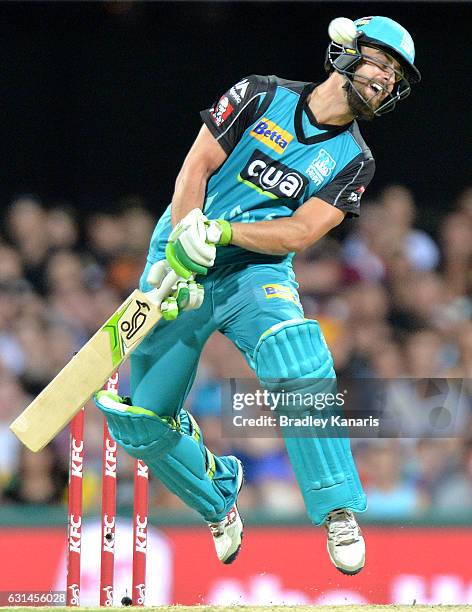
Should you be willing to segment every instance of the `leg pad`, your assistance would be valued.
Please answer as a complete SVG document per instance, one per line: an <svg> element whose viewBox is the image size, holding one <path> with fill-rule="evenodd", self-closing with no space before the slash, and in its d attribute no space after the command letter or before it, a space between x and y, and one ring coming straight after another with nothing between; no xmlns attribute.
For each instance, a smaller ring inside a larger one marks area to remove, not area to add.
<svg viewBox="0 0 472 612"><path fill-rule="evenodd" d="M352 456L348 439L336 437L336 432L330 437L316 436L316 429L310 430L308 438L306 428L301 427L299 436L295 427L282 428L288 454L301 489L310 519L316 524L324 523L327 513L337 508L347 508L358 512L366 509L366 500ZM272 391L299 393L304 395L336 392L335 375L332 358L318 323L311 320L298 319L275 325L262 335L256 347L254 358L257 373L262 385ZM310 408L295 406L285 406L283 410L296 417L314 411ZM329 417L328 409L324 408L317 416Z"/></svg>
<svg viewBox="0 0 472 612"><path fill-rule="evenodd" d="M216 457L204 446L201 432L195 420L188 412L181 410L177 421L170 417L160 417L148 410L130 406L117 396L98 394L94 400L106 417L111 435L130 455L144 461L155 475L174 493L188 505L200 513L207 522L216 522L223 519L234 503L237 494L239 465L234 457Z"/></svg>

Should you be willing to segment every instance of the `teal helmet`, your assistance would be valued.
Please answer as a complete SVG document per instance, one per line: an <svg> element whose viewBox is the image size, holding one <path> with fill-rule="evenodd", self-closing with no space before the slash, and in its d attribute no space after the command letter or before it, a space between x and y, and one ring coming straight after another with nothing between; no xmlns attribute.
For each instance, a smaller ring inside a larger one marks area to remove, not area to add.
<svg viewBox="0 0 472 612"><path fill-rule="evenodd" d="M358 38L358 42L383 49L395 58L403 68L409 82L412 83L418 83L421 79L421 75L418 69L414 66L415 50L413 39L407 30L398 23L391 19L386 17L377 16L358 19L354 22L358 31L363 33Z"/></svg>
<svg viewBox="0 0 472 612"><path fill-rule="evenodd" d="M333 69L347 77L353 87L357 91L352 81L356 67L366 53L361 50L361 45L377 48L391 56L401 65L401 71L396 71L396 80L395 87L386 100L375 112L377 116L394 109L397 101L405 98L411 93L411 84L418 83L421 79L421 74L414 64L415 50L413 39L405 28L390 18L379 16L372 16L358 19L354 21L358 33L351 45L345 46L331 41L326 54L325 67L330 73Z"/></svg>

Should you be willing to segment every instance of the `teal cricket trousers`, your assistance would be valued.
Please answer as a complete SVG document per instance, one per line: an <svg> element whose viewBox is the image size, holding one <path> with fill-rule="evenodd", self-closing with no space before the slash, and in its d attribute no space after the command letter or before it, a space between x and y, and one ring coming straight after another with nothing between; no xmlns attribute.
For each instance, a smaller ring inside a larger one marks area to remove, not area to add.
<svg viewBox="0 0 472 612"><path fill-rule="evenodd" d="M154 473L165 485L210 522L222 520L233 504L237 493L237 463L233 457L216 457L205 447L202 434L194 420L183 407L194 381L201 352L210 335L218 330L230 339L243 354L262 382L287 379L303 381L302 388L309 389L311 378L335 378L331 357L317 323L304 319L292 268L284 264L231 265L210 271L207 277L198 277L205 289L205 299L200 309L183 313L173 322L160 321L131 356L131 388L133 405L148 409L164 419L172 419L177 425L176 433L160 436L158 429L151 445L149 438L150 421L141 421L142 434L134 419L133 431L136 438L132 444L124 445L128 452L143 459ZM349 441L345 439L335 441L288 437L285 441L288 453L304 498L308 513L313 523L322 525L328 512L338 507L347 507L362 512L367 506L350 450ZM145 291L152 289L145 281L150 263L142 275L140 287Z"/></svg>

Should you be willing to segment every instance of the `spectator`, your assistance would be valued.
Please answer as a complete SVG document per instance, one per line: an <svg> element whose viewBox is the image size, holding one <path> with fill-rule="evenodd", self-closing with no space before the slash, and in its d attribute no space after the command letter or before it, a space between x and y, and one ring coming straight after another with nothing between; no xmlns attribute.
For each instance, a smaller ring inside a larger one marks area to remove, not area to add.
<svg viewBox="0 0 472 612"><path fill-rule="evenodd" d="M60 201L55 203L53 208L47 213L46 222L46 229L50 248L53 250L77 250L79 241L79 230L76 218L76 214L72 206L67 201Z"/></svg>
<svg viewBox="0 0 472 612"><path fill-rule="evenodd" d="M460 469L463 449L463 442L458 438L448 438L438 439L424 438L416 441L410 461L406 464L406 468L417 485L426 497L428 504L437 507L438 494L441 488L452 478L454 479L458 469Z"/></svg>
<svg viewBox="0 0 472 612"><path fill-rule="evenodd" d="M439 249L430 236L422 230L413 228L416 212L413 196L410 190L400 185L393 185L382 191L381 204L385 211L388 223L384 230L390 234L392 243L403 252L415 270L426 271L435 269L439 262Z"/></svg>
<svg viewBox="0 0 472 612"><path fill-rule="evenodd" d="M402 472L402 459L404 450L398 442L394 441L382 440L370 446L367 452L367 480L366 492L369 502L368 512L371 518L402 519L416 514L425 508L427 502L413 482L407 479Z"/></svg>
<svg viewBox="0 0 472 612"><path fill-rule="evenodd" d="M45 293L44 280L44 269L49 247L46 225L46 213L41 202L37 197L30 195L23 195L12 201L9 210L7 222L7 228L8 234L14 245L18 250L22 258L26 280L30 282L36 290L43 294Z"/></svg>
<svg viewBox="0 0 472 612"><path fill-rule="evenodd" d="M375 283L385 280L386 271L383 259L382 247L378 243L383 234L383 230L387 223L385 211L379 204L373 202L367 203L364 206L363 214L359 218L358 226L354 232L346 239L343 245L343 254L345 262L355 270L362 280Z"/></svg>
<svg viewBox="0 0 472 612"><path fill-rule="evenodd" d="M460 211L448 215L445 220L442 227L442 246L444 254L444 265L445 277L449 291L456 297L465 296L472 286L471 266L472 260L472 215L467 208L467 212Z"/></svg>
<svg viewBox="0 0 472 612"><path fill-rule="evenodd" d="M19 452L20 442L13 436L8 428L9 423L23 410L24 410L31 399L27 394L19 379L3 368L1 361L0 364L0 486L9 479L15 468Z"/></svg>
<svg viewBox="0 0 472 612"><path fill-rule="evenodd" d="M463 512L470 513L472 510L472 440L468 440L463 447L459 470L452 474L446 479L442 480L438 485L435 494L435 506L438 511L446 511L457 514Z"/></svg>
<svg viewBox="0 0 472 612"><path fill-rule="evenodd" d="M39 453L33 453L24 447L21 448L18 470L13 475L3 491L3 500L10 503L34 505L50 505L63 503L65 499L68 479L68 471L55 444L51 443Z"/></svg>

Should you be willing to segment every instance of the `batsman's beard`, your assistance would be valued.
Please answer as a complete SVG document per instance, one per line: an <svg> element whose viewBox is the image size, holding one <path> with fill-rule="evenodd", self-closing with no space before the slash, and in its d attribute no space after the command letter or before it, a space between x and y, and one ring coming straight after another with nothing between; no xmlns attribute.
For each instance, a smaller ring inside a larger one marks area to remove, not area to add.
<svg viewBox="0 0 472 612"><path fill-rule="evenodd" d="M343 86L346 93L347 102L350 110L357 120L371 121L376 117L374 110L371 108L368 101L364 99L362 95L356 90L354 84L349 80L348 79Z"/></svg>

